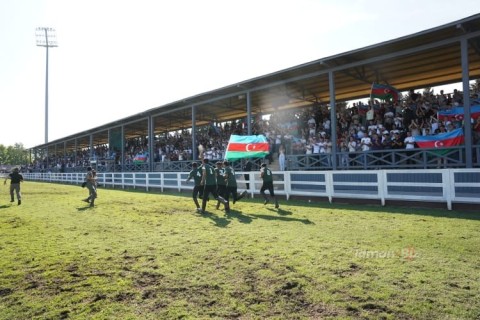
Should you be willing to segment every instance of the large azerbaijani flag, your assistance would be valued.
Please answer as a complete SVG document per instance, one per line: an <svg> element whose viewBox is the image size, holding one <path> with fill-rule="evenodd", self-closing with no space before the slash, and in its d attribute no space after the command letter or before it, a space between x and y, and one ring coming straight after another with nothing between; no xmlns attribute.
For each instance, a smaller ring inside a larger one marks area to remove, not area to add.
<svg viewBox="0 0 480 320"><path fill-rule="evenodd" d="M464 143L464 138L463 129L459 128L448 132L434 135L426 136L415 136L415 141L420 148L439 148L460 145Z"/></svg>
<svg viewBox="0 0 480 320"><path fill-rule="evenodd" d="M464 108L462 107L454 107L454 108L444 111L439 111L438 114L438 120L445 121L453 121L451 120L463 121L464 117ZM480 105L474 105L470 107L471 118L475 119L480 116Z"/></svg>
<svg viewBox="0 0 480 320"><path fill-rule="evenodd" d="M387 101L393 100L393 102L398 101L399 95L399 93L397 89L392 86L383 84L377 84L373 83L371 89L371 99L375 98Z"/></svg>
<svg viewBox="0 0 480 320"><path fill-rule="evenodd" d="M269 144L265 136L261 135L239 136L241 135L231 135L227 148L225 156L225 160L232 160L246 158L264 157L269 154Z"/></svg>

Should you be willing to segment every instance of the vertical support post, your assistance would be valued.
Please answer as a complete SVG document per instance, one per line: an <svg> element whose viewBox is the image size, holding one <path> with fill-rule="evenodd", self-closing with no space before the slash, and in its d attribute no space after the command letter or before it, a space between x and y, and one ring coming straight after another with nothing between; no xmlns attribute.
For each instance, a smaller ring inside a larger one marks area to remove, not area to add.
<svg viewBox="0 0 480 320"><path fill-rule="evenodd" d="M472 168L472 134L471 121L470 100L469 89L470 91L469 82L469 70L468 47L468 41L465 37L460 40L461 54L462 80L463 88L463 97L464 119L465 155L465 162L466 168Z"/></svg>
<svg viewBox="0 0 480 320"><path fill-rule="evenodd" d="M336 113L335 84L335 80L333 71L329 71L329 84L330 106L330 117L331 122L330 126L331 134L332 152L331 156L332 164L332 170L337 170L337 136L336 131L337 133Z"/></svg>
<svg viewBox="0 0 480 320"><path fill-rule="evenodd" d="M252 117L251 112L251 95L249 91L246 94L247 112L247 131L248 135L252 135L251 121Z"/></svg>
<svg viewBox="0 0 480 320"><path fill-rule="evenodd" d="M197 160L198 158L197 138L196 133L196 106L192 106L191 108L192 120L192 133L191 131L192 137L192 160Z"/></svg>

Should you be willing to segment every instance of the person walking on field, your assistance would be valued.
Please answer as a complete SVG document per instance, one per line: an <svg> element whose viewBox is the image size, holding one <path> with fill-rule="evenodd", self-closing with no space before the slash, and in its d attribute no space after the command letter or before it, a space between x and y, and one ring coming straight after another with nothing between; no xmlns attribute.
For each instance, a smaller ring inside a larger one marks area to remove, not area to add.
<svg viewBox="0 0 480 320"><path fill-rule="evenodd" d="M19 173L19 169L18 168L14 168L12 173L11 173L5 178L4 185L6 184L8 179L10 179L11 180L10 185L10 194L11 198L10 202L14 202L15 201L14 197L14 193L15 193L18 201L18 205L21 205L21 200L22 200L20 187L20 183L23 182L23 178L22 174Z"/></svg>
<svg viewBox="0 0 480 320"><path fill-rule="evenodd" d="M213 197L220 202L225 205L226 211L228 207L228 202L222 197L217 194L216 187L217 189L216 182L215 170L209 163L209 159L204 158L202 168L202 176L201 185L204 186L201 213L205 213L206 206L210 193L212 193Z"/></svg>
<svg viewBox="0 0 480 320"><path fill-rule="evenodd" d="M265 205L269 202L269 198L265 195L265 190L268 190L271 198L273 199L275 204L275 208L279 208L279 204L277 199L274 193L273 180L273 176L272 171L268 168L266 163L263 163L261 166L260 172L263 183L261 188L260 191L261 195L265 198L264 205Z"/></svg>
<svg viewBox="0 0 480 320"><path fill-rule="evenodd" d="M226 183L226 190L225 201L226 199L228 203L231 194L233 199L233 204L240 200L247 195L247 190L243 191L239 196L237 193L237 183L234 169L230 166L230 162L229 161L225 161L223 162L224 168L224 175Z"/></svg>
<svg viewBox="0 0 480 320"><path fill-rule="evenodd" d="M225 170L223 166L223 162L219 161L216 164L215 172L217 188L217 194L223 198L226 199L227 190L227 186L225 176ZM216 209L218 210L220 206L220 200L217 201ZM229 206L227 205L226 204L225 209L227 211L229 210Z"/></svg>
<svg viewBox="0 0 480 320"><path fill-rule="evenodd" d="M89 194L88 198L84 199L85 202L90 203L90 207L94 207L94 203L96 198L97 198L97 186L96 175L96 171L91 168L93 167L87 167L87 172L85 176L85 180L84 184L87 188L89 190Z"/></svg>
<svg viewBox="0 0 480 320"><path fill-rule="evenodd" d="M192 169L189 174L188 179L187 177L186 182L189 182L192 178L194 181L194 185L195 183L192 193L192 197L198 211L200 212L201 210L199 203L197 199L198 195L201 199L202 198L203 192L203 187L201 184L202 176L202 172L200 168L198 168L198 164L196 162L192 163Z"/></svg>

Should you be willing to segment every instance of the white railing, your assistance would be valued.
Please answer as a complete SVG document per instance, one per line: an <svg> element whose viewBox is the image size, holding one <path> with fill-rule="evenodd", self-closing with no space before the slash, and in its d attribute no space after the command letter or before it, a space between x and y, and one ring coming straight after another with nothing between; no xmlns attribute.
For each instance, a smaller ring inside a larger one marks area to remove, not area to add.
<svg viewBox="0 0 480 320"><path fill-rule="evenodd" d="M450 211L453 203L480 204L480 169L433 169L431 170L372 170L350 171L274 171L274 181L275 193L288 199L293 196L316 198L325 196L331 203L335 198L352 199L368 199L379 200L383 206L388 200L407 201L444 202ZM102 187L133 188L157 189L163 192L165 189L178 191L189 190L193 189L193 182L185 183L188 172L113 172L109 173L98 173L98 182ZM23 177L27 180L79 184L84 180L85 173L25 173ZM250 176L250 187L248 191L251 196L258 195L262 183L259 172L247 172ZM245 187L244 172L238 172L237 179L240 191Z"/></svg>

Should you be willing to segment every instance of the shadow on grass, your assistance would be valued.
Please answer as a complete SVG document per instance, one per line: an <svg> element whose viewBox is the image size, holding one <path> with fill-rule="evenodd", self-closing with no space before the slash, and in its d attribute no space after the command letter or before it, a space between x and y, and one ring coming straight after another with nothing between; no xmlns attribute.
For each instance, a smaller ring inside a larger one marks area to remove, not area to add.
<svg viewBox="0 0 480 320"><path fill-rule="evenodd" d="M261 214L249 214L249 216L259 219L272 220L288 222L300 222L304 224L314 224L313 222L308 219L302 219L290 217L282 216L277 216Z"/></svg>
<svg viewBox="0 0 480 320"><path fill-rule="evenodd" d="M253 220L252 218L246 215L243 215L241 212L233 210L229 210L231 211L225 215L229 219L237 219L240 223L244 223L248 224L252 222Z"/></svg>
<svg viewBox="0 0 480 320"><path fill-rule="evenodd" d="M92 209L94 209L94 207L87 206L85 207L79 207L78 206L77 211L84 211Z"/></svg>
<svg viewBox="0 0 480 320"><path fill-rule="evenodd" d="M279 208L275 210L270 208L268 210L272 211L276 211L278 215L285 216L294 214L291 211L283 209L282 207Z"/></svg>
<svg viewBox="0 0 480 320"><path fill-rule="evenodd" d="M10 205L0 205L0 209L4 209L9 208L12 206Z"/></svg>
<svg viewBox="0 0 480 320"><path fill-rule="evenodd" d="M220 217L207 211L204 213L200 213L198 214L200 217L207 218L213 221L215 225L215 226L224 228L228 226L231 222L230 220L224 217Z"/></svg>

